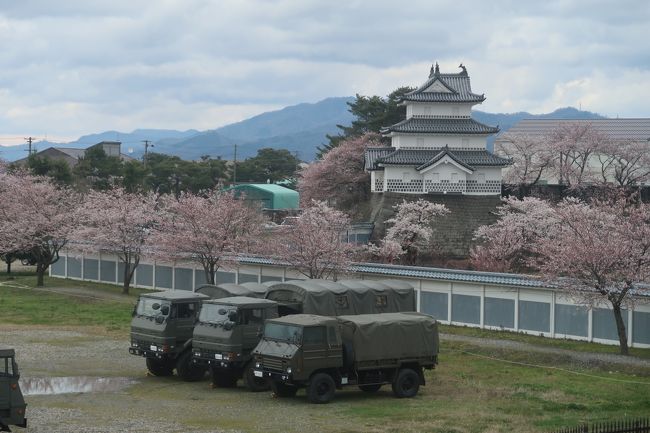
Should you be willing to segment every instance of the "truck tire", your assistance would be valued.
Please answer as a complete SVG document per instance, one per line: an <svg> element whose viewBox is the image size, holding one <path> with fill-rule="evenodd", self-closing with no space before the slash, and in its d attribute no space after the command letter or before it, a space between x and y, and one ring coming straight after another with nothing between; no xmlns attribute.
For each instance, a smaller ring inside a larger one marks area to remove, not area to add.
<svg viewBox="0 0 650 433"><path fill-rule="evenodd" d="M178 376L183 380L187 382L192 382L201 380L205 375L206 369L203 367L196 364L192 363L192 355L191 351L186 351L179 357L176 364L176 368Z"/></svg>
<svg viewBox="0 0 650 433"><path fill-rule="evenodd" d="M378 391L383 386L380 384L369 384L367 385L359 385L359 388L363 391L369 393L374 393Z"/></svg>
<svg viewBox="0 0 650 433"><path fill-rule="evenodd" d="M160 377L169 376L173 375L173 364L167 360L161 360L153 358L146 358L146 365L148 370L152 375Z"/></svg>
<svg viewBox="0 0 650 433"><path fill-rule="evenodd" d="M249 362L245 368L243 376L245 384L250 391L255 392L259 392L269 390L270 386L269 380L266 378L255 377L254 372L254 362Z"/></svg>
<svg viewBox="0 0 650 433"><path fill-rule="evenodd" d="M420 378L416 371L409 368L404 368L399 371L392 384L392 390L396 397L401 398L410 398L415 396L418 392L420 384Z"/></svg>
<svg viewBox="0 0 650 433"><path fill-rule="evenodd" d="M284 398L285 397L293 397L297 394L298 388L294 386L283 383L285 382L275 381L271 381L271 387L276 397Z"/></svg>
<svg viewBox="0 0 650 433"><path fill-rule="evenodd" d="M320 404L328 403L333 399L336 387L336 385L332 377L326 373L316 373L311 379L307 388L307 395L308 399L311 403Z"/></svg>
<svg viewBox="0 0 650 433"><path fill-rule="evenodd" d="M212 382L214 386L221 388L230 388L235 387L238 379L236 374L232 371L225 369L220 369L214 368L211 370Z"/></svg>

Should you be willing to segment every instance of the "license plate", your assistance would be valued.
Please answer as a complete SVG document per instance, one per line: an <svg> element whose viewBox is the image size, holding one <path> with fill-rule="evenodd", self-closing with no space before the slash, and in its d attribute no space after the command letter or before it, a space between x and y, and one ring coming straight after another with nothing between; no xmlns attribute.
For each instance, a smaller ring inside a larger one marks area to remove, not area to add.
<svg viewBox="0 0 650 433"><path fill-rule="evenodd" d="M158 349L156 345L151 345L150 348L151 351L157 351L157 349Z"/></svg>
<svg viewBox="0 0 650 433"><path fill-rule="evenodd" d="M223 358L223 355L221 354L215 354L215 359L220 360L224 359Z"/></svg>
<svg viewBox="0 0 650 433"><path fill-rule="evenodd" d="M263 377L263 372L261 371L256 371L258 370L254 371L254 375L257 377Z"/></svg>

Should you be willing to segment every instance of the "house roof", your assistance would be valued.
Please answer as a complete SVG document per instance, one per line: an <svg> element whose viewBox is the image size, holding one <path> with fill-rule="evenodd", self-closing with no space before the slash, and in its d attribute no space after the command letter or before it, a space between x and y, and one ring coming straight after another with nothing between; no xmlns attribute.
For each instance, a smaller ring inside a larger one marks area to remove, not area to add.
<svg viewBox="0 0 650 433"><path fill-rule="evenodd" d="M59 151L73 158L77 159L82 158L85 154L86 149L82 148L73 148L57 147L53 147L51 148Z"/></svg>
<svg viewBox="0 0 650 433"><path fill-rule="evenodd" d="M476 94L471 91L471 86L470 79L465 68L461 65L463 71L456 74L445 73L445 74L439 72L437 63L434 70L433 66L431 72L427 81L415 90L404 95L400 101L427 102L469 102L478 103L485 100L485 96ZM437 81L450 92L437 92L425 91Z"/></svg>
<svg viewBox="0 0 650 433"><path fill-rule="evenodd" d="M594 129L600 132L608 135L615 140L624 140L645 141L650 139L650 118L625 118L621 119L564 119L560 120L552 119L523 119L508 130L508 134L517 134L537 136L544 136L560 126L570 124L591 124ZM499 135L497 142L501 137Z"/></svg>
<svg viewBox="0 0 650 433"><path fill-rule="evenodd" d="M261 200L265 203L267 208L276 209L299 209L299 192L276 184L241 184L225 189L228 190L233 190L238 194L243 192L248 200Z"/></svg>
<svg viewBox="0 0 650 433"><path fill-rule="evenodd" d="M382 128L381 133L388 134L392 132L405 133L444 134L472 134L487 135L499 132L499 128L485 125L471 118L461 118L457 119L443 118L419 118L411 117L389 127Z"/></svg>
<svg viewBox="0 0 650 433"><path fill-rule="evenodd" d="M472 170L479 166L488 166L501 167L509 165L510 161L495 155L486 150L459 150L446 148L440 149L412 149L402 148L398 149L392 148L370 148L366 150L366 170L377 170L386 165L409 165L416 166L416 170L421 170L429 166L434 164L445 156L448 156L460 165Z"/></svg>

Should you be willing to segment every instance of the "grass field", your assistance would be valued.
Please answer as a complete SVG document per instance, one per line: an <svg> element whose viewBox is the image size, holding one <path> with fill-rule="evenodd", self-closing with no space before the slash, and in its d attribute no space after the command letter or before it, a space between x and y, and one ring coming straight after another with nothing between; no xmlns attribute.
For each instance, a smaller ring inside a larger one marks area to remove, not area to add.
<svg viewBox="0 0 650 433"><path fill-rule="evenodd" d="M650 414L650 368L583 364L562 355L531 353L509 349L495 349L469 343L442 341L439 367L426 375L428 384L415 399L399 400L392 398L389 387L385 387L375 397L353 390L341 391L332 404L325 406L308 405L300 393L298 399L269 399L268 395L252 394L237 390L210 390L203 384L177 383L169 388L160 387L160 378L153 378L129 389L123 403L146 411L145 402L153 401L152 416L156 413L156 406L165 407L190 430L215 427L245 431L303 431L306 425L311 431L376 432L543 432L580 423L644 416ZM104 328L119 340L127 340L131 311L136 292L125 300L87 298L34 290L30 275L20 275L12 280L0 277L0 281L19 284L29 288L0 287L0 325L37 326L89 328ZM511 333L444 326L442 332L498 339L509 339L544 346L591 352L616 352L617 347L550 339ZM76 281L49 279L45 285L83 288L96 293L120 293L120 287ZM78 407L90 414L102 405L92 399L93 406L78 398ZM33 401L41 405L55 404L45 396ZM634 355L649 358L648 350L638 350ZM199 418L185 414L203 409ZM293 416L298 420L288 426L285 418ZM242 416L243 407L256 408ZM219 407L219 411L209 411L210 407ZM113 376L130 372L112 372ZM192 399L191 410L186 404ZM98 395L94 399L109 399Z"/></svg>

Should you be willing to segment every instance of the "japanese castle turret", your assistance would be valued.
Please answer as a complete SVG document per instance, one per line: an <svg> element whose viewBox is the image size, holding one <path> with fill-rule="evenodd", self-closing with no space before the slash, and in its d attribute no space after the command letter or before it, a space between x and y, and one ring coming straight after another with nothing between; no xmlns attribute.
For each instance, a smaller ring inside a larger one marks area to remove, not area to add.
<svg viewBox="0 0 650 433"><path fill-rule="evenodd" d="M486 149L487 137L498 132L500 128L484 125L471 118L471 107L486 100L484 96L472 92L466 68L461 64L462 71L456 74L440 73L438 64L431 68L428 80L418 88L402 97L400 104L406 106L406 120L380 130L384 137L391 137L391 147L372 147L365 151L365 167L371 174L371 192L391 192L418 194L436 193L441 194L494 195L501 193L501 168L509 164L509 160L496 156Z"/></svg>

